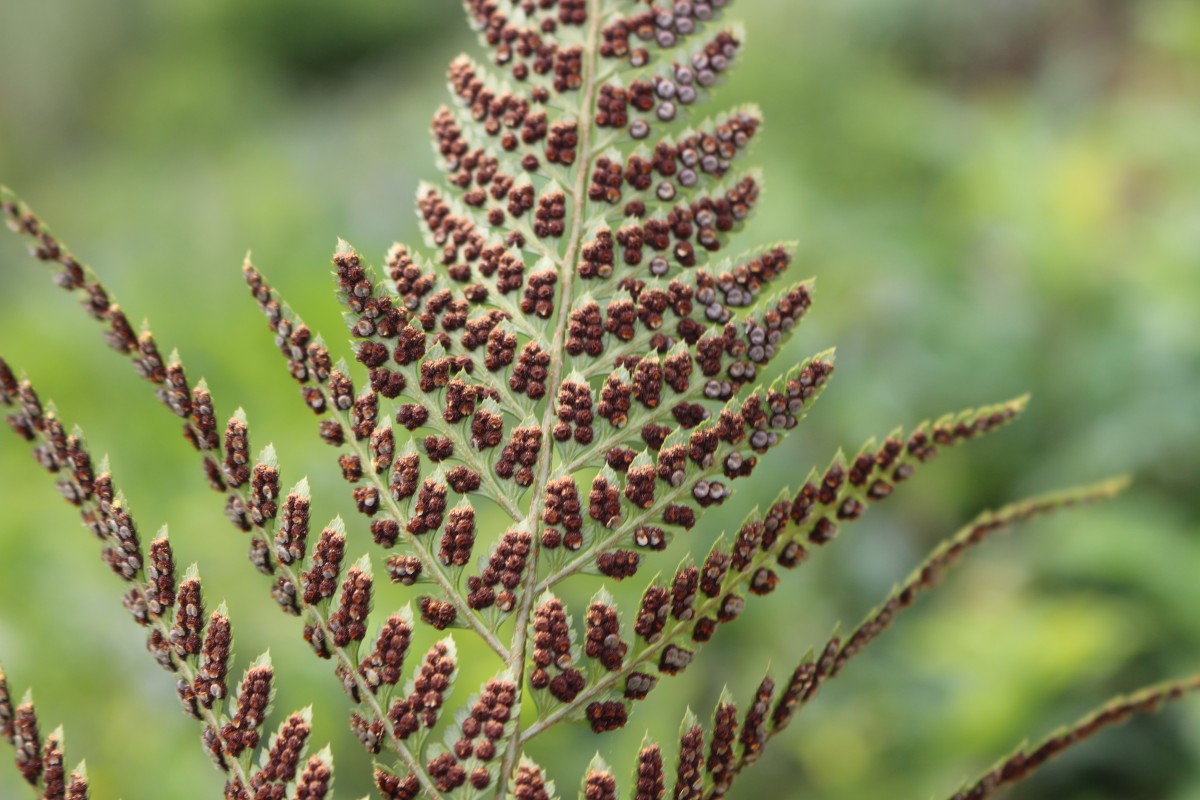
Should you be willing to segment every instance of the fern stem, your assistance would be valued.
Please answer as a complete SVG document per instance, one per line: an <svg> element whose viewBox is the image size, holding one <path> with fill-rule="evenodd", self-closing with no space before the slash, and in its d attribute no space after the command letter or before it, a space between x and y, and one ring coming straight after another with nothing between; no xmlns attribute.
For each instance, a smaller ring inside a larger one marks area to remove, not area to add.
<svg viewBox="0 0 1200 800"><path fill-rule="evenodd" d="M601 0L587 0L587 29L583 45L582 81L583 93L578 111L579 145L574 185L571 190L572 211L566 252L559 265L561 287L557 303L558 314L550 350L552 358L546 383L552 390L559 386L564 370L565 356L564 343L572 306L576 259L582 243L585 206L588 202L587 188L593 156L592 147L593 111L596 101L597 83L596 76L598 45L601 29ZM516 617L508 667L515 679L518 703L522 693L527 655L529 619L538 591L537 573L541 544L539 535L532 535L532 544ZM554 447L547 446L542 449L532 486L536 488L526 518L531 534L535 532L545 497L545 490L553 463ZM500 772L496 796L503 797L524 740L519 717L513 730ZM556 414L555 403L547 398L541 424L544 434L552 429Z"/></svg>

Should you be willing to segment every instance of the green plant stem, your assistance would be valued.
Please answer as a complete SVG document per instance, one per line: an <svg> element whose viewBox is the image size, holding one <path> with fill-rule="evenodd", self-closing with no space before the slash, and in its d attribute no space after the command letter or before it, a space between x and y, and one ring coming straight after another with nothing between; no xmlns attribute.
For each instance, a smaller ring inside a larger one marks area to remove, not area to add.
<svg viewBox="0 0 1200 800"><path fill-rule="evenodd" d="M546 384L551 393L557 390L562 377L565 359L564 342L573 303L575 264L581 245L590 166L593 159L592 144L593 113L597 92L596 64L601 26L601 0L587 0L587 30L583 44L582 75L583 94L576 121L580 132L575 181L571 191L572 213L566 252L558 268L562 286L557 301L557 319L550 350L551 358ZM533 483L535 490L525 522L531 536L531 551L525 567L526 572L519 599L508 667L514 678L519 703L523 689L528 643L529 618L537 594L537 570L541 546L537 523L545 498L545 490L553 463L553 448L550 435L556 417L555 404L550 397L546 402L541 425L544 441ZM499 774L497 797L504 797L522 742L521 722L518 717Z"/></svg>

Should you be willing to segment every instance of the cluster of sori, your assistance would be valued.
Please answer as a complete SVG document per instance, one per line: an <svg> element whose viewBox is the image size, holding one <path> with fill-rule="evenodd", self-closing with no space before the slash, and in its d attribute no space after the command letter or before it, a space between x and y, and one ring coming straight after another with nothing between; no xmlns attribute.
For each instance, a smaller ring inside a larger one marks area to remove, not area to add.
<svg viewBox="0 0 1200 800"><path fill-rule="evenodd" d="M532 740L559 723L577 721L599 734L622 727L663 678L683 673L706 642L794 569L943 450L1001 428L1023 409L1024 398L940 418L841 454L724 537L696 528L703 510L727 502L736 486L796 428L830 383L836 363L829 350L776 369L813 302L813 281L792 279L793 247L780 243L730 257L720 253L756 207L761 179L737 163L760 128L759 113L748 106L689 124L689 114L734 62L742 36L721 20L726 0L467 0L468 14L505 78L463 56L449 67L453 105L437 110L431 127L445 182L419 188L417 205L429 255L398 243L387 250L382 277L343 241L333 255L336 296L344 309L355 363L337 358L247 260L243 275L324 442L332 447L360 519L330 521L310 543L313 506L306 480L287 491L272 447L253 455L247 415L238 409L223 426L206 383L191 384L177 355L164 360L150 330L137 333L104 287L17 199L5 196L2 212L94 318L176 417L235 528L248 534L250 561L318 658L327 660L351 703L350 728L375 760L374 783L384 798L552 797L555 788L530 756ZM333 780L328 750L306 759L308 712L290 715L268 741L261 735L276 678L266 659L250 664L236 694L228 690L232 633L224 607L206 617L198 573L179 575L165 533L144 552L125 500L83 445L0 361L0 402L15 409L8 418L103 545L103 560L130 586L125 602L160 664L177 676L180 701L202 724L205 747L225 774L227 798L321 798ZM1120 486L1106 484L1028 501L985 516L933 553L908 582L845 638L835 637L782 681L766 676L742 709L726 692L708 723L685 719L673 774L660 744L644 743L630 790L636 800L719 798L815 693L971 547L1011 524L1067 505L1109 497ZM52 798L85 796L82 772L63 779L60 733L41 743L31 703L13 709L0 677L0 729L14 745L22 774ZM1197 686L1194 679L1135 694L989 773L958 797L983 798L1092 732ZM622 610L603 587L576 618L562 598L559 585L582 573L622 582L691 528L692 549L674 573L649 581L636 608ZM368 554L346 564L360 537L383 549L387 579L414 590L413 605L372 620L376 577ZM465 702L452 698L459 664L455 636L475 637L496 660L494 676ZM587 800L617 797L617 781L598 758L581 781ZM418 664L405 663L422 625L441 634ZM481 525L483 500L505 517L494 529Z"/></svg>
<svg viewBox="0 0 1200 800"><path fill-rule="evenodd" d="M64 740L62 728L57 729L43 739L40 732L37 712L30 693L14 709L5 673L0 669L0 733L14 749L17 769L22 777L45 797L60 800L87 800L89 792L86 770L82 763L68 774L65 769Z"/></svg>

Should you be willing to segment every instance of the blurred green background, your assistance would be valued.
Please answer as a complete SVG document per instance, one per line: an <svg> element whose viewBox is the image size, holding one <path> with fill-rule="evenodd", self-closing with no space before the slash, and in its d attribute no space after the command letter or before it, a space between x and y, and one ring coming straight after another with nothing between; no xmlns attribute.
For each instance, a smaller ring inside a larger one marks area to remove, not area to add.
<svg viewBox="0 0 1200 800"><path fill-rule="evenodd" d="M567 796L596 747L626 776L643 729L670 740L688 701L706 716L724 683L745 699L769 664L782 676L839 621L853 625L933 544L986 506L1055 487L1130 471L1136 485L1116 503L1039 523L980 552L832 685L739 785L738 796L871 800L944 797L1026 736L1038 737L1112 693L1200 667L1200 5L1193 0L738 0L750 44L717 105L758 101L769 123L753 155L769 179L765 201L742 244L798 238L799 270L819 276L818 301L796 344L795 358L837 344L840 373L809 421L725 510L705 516L696 550L753 503L771 501L779 474L795 483L837 449L944 411L1032 392L1033 404L1020 425L943 457L727 630L681 678L666 682L621 734L602 739L576 728L533 748ZM274 440L288 485L307 473L314 484L317 519L352 511L237 269L245 249L313 326L338 342L342 323L330 295L328 256L340 235L379 262L393 239L416 239L412 200L418 179L435 176L426 125L443 95L444 64L472 44L457 4L405 0L5 1L0 4L0 180L14 187L100 272L135 322L148 316L163 347L178 346L193 377L207 376L222 415L244 405L258 446ZM179 713L171 680L151 662L89 537L16 438L0 438L0 654L16 691L33 684L45 727L66 723L69 759L88 758L95 798L218 797L221 781L198 746L197 726ZM242 664L269 647L282 676L277 709L315 704L317 741L334 741L341 798L368 791L367 759L347 731L342 693L299 637L299 625L268 607L267 583L252 571L172 419L12 235L0 238L0 354L21 367L112 463L146 535L168 521L181 562L200 561L210 604L229 601ZM1200 700L1099 737L1011 794L1020 798L1179 800L1200 798ZM0 797L25 797L12 766L0 766ZM464 671L463 697L494 668L481 657ZM390 610L409 596L388 586L377 604ZM351 550L371 550L359 524ZM576 611L595 586L581 586Z"/></svg>

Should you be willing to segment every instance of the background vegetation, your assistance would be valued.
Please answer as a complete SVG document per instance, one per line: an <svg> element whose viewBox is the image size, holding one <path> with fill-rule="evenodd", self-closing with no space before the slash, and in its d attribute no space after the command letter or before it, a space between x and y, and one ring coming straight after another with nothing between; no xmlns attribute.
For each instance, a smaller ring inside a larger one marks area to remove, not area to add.
<svg viewBox="0 0 1200 800"><path fill-rule="evenodd" d="M758 101L769 123L754 156L768 176L768 197L743 243L799 238L801 269L819 276L818 301L798 342L804 353L838 344L839 376L787 452L774 451L755 483L693 535L708 539L757 499L771 500L775 475L796 481L837 449L948 409L1034 392L1023 423L947 456L728 629L683 678L669 682L620 735L598 741L581 728L541 746L566 795L596 745L623 771L645 727L669 739L688 699L707 712L724 682L746 697L769 659L782 673L841 621L855 623L931 545L989 503L1128 470L1137 484L1117 503L1040 524L981 553L832 686L741 785L740 796L805 797L846 800L943 796L1026 736L1038 736L1112 693L1200 664L1200 118L1200 6L1192 0L739 0L751 44L720 102ZM449 57L472 45L457 4L402 0L6 1L0 4L0 179L16 188L107 281L135 320L149 315L160 343L179 346L192 375L206 374L224 415L244 404L260 445L275 440L287 484L307 473L315 481L316 517L354 513L240 278L245 249L307 319L336 342L342 336L326 260L339 234L379 261L393 239L416 240L412 201L417 179L435 174L426 133ZM88 757L96 797L217 797L221 784L198 746L197 727L178 712L172 684L149 659L88 536L14 437L0 442L0 651L14 685L35 684L42 719L66 722L70 757ZM366 793L366 758L347 730L340 691L269 598L169 416L12 237L0 239L0 350L87 430L94 451L107 452L144 528L169 520L180 560L202 562L210 599L228 598L243 660L270 646L281 674L280 708L315 702L317 740L335 740L340 797ZM1193 702L1103 736L1013 794L1026 798L1200 798L1200 704ZM0 766L0 797L23 797L14 768Z"/></svg>

